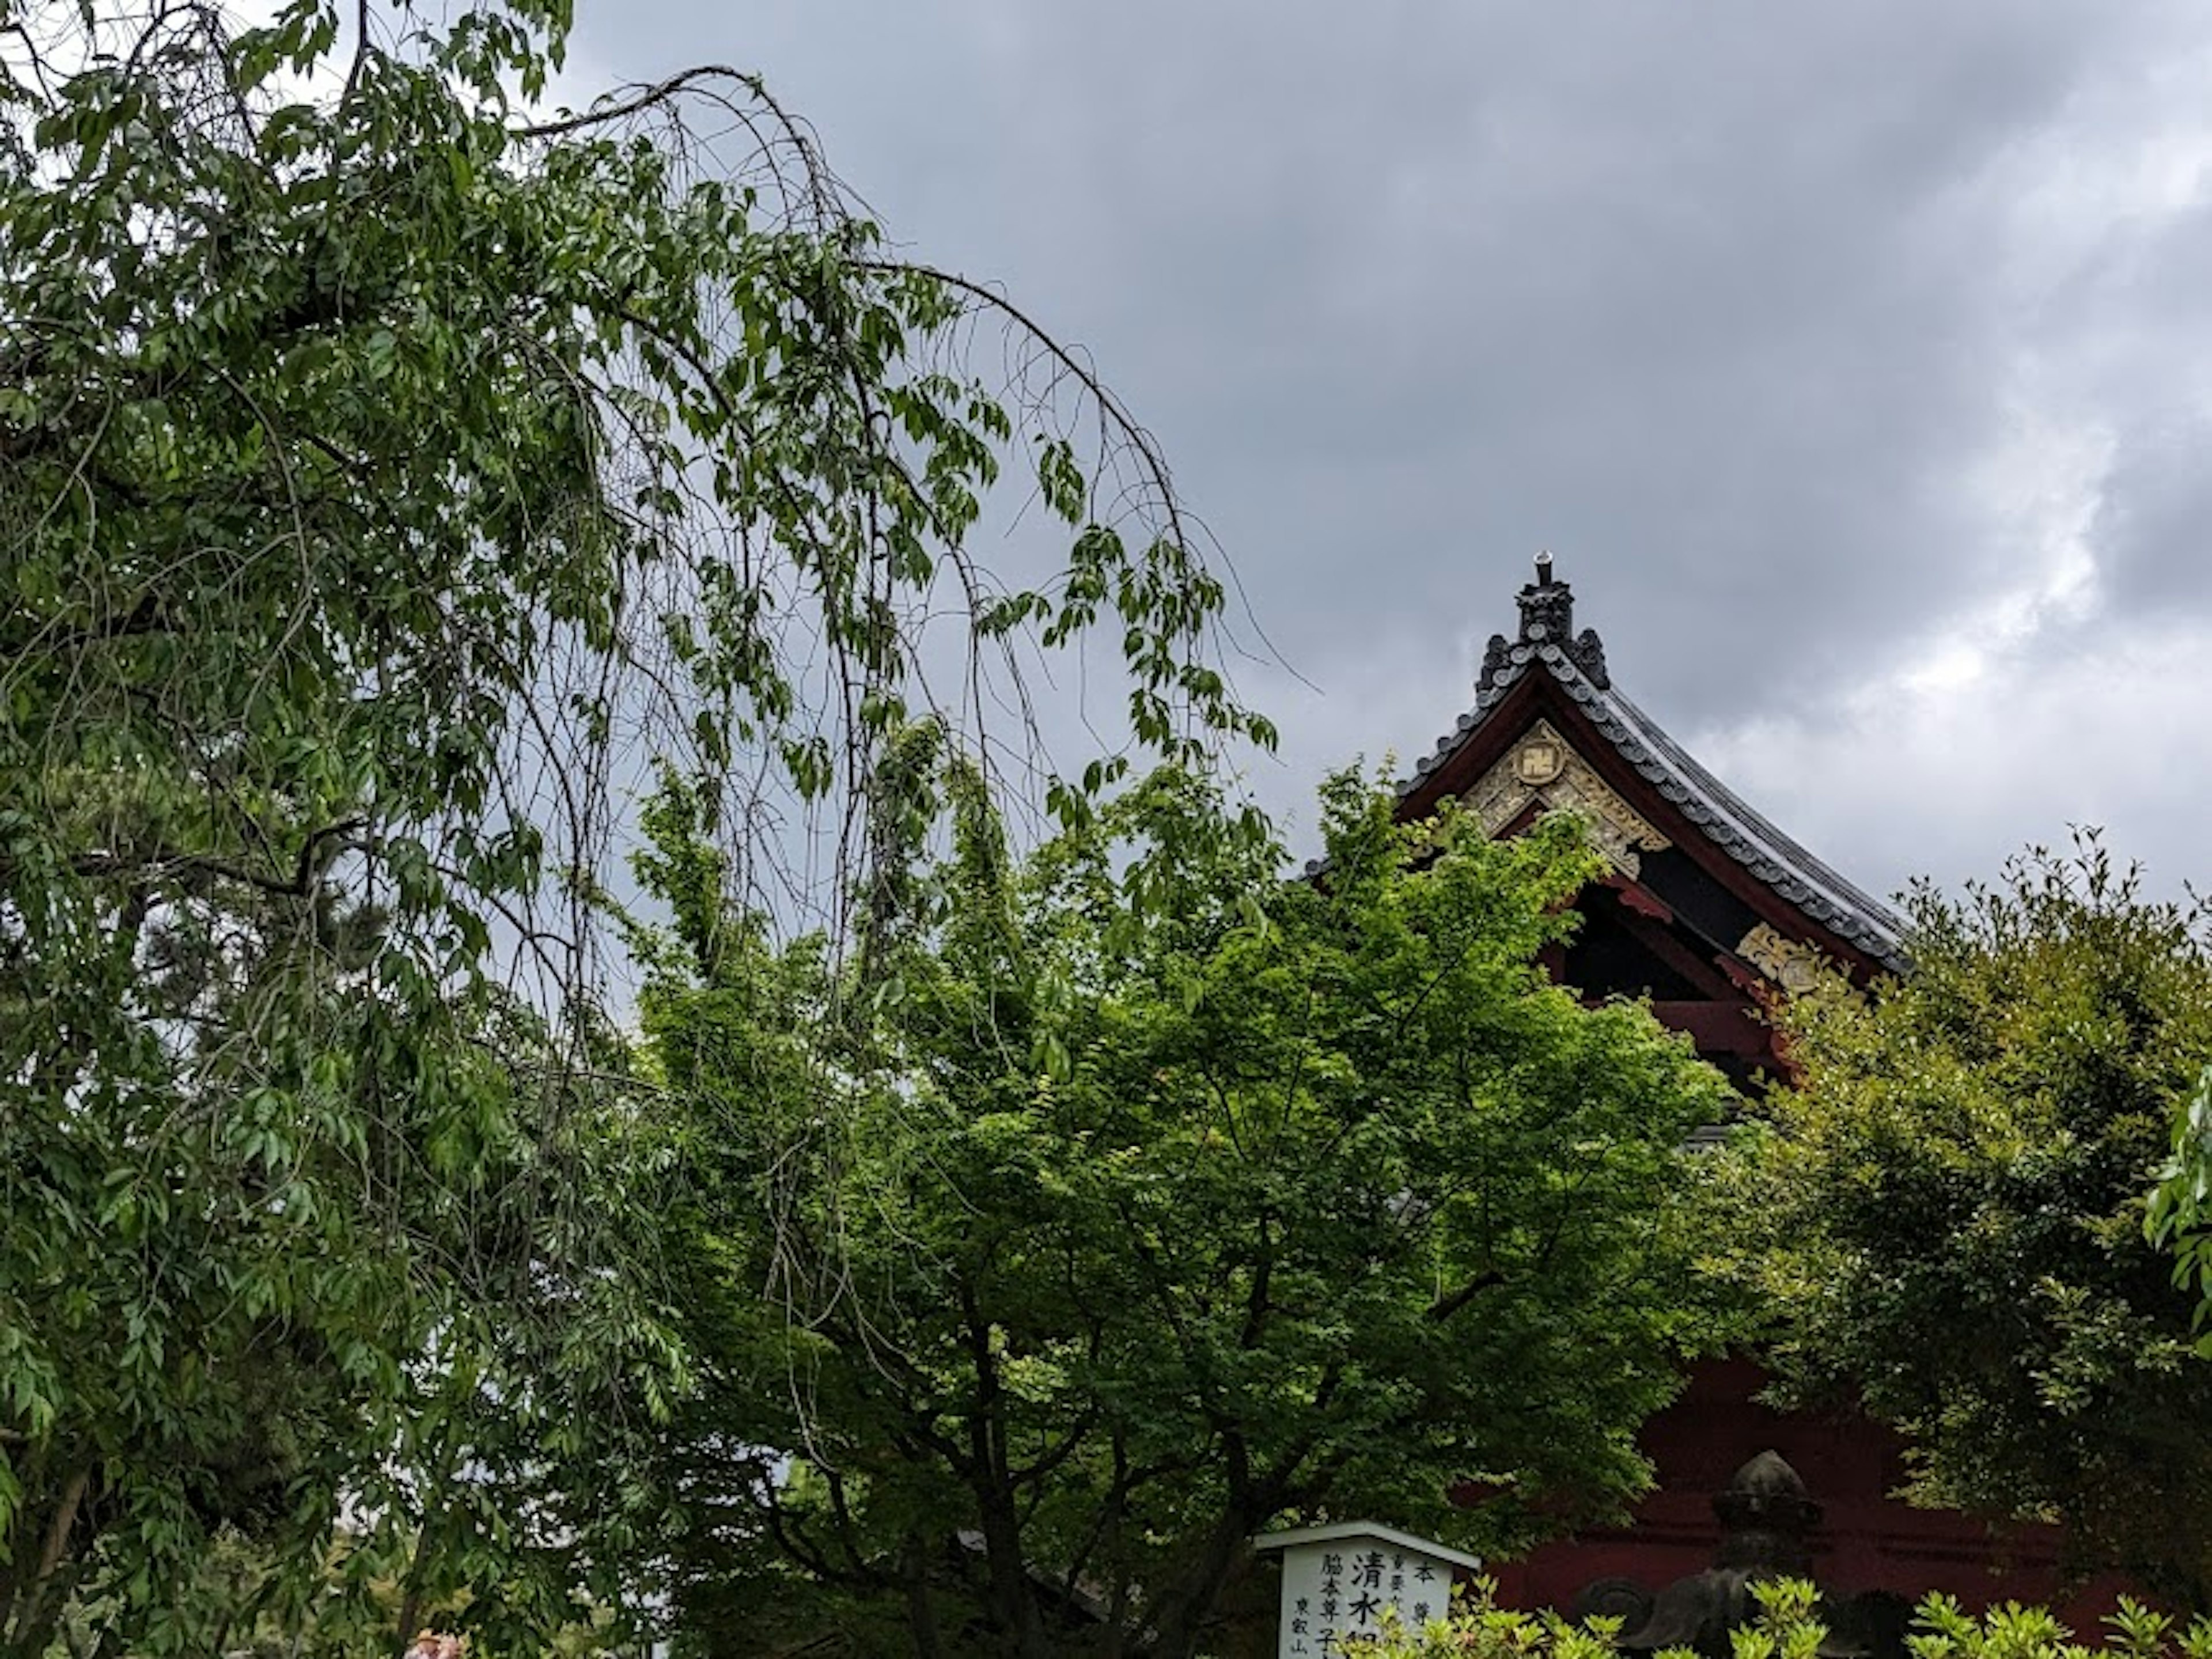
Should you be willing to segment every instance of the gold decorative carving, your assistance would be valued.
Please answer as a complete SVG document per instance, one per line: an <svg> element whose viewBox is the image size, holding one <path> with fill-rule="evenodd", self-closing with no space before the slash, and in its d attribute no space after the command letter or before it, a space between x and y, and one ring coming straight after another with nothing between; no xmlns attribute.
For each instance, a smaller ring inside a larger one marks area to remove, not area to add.
<svg viewBox="0 0 2212 1659"><path fill-rule="evenodd" d="M1671 842L1611 788L1547 721L1537 720L1462 799L1492 837L1500 834L1534 803L1546 811L1572 811L1589 822L1593 842L1615 867L1632 878L1639 872L1640 852L1665 850Z"/></svg>
<svg viewBox="0 0 2212 1659"><path fill-rule="evenodd" d="M1830 964L1822 953L1811 945L1787 937L1763 921L1753 927L1735 947L1735 954L1791 994L1803 994L1818 983L1822 971Z"/></svg>
<svg viewBox="0 0 2212 1659"><path fill-rule="evenodd" d="M1551 742L1538 739L1522 743L1515 752L1515 773L1518 781L1532 787L1539 787L1554 781L1565 769L1565 757L1563 747Z"/></svg>

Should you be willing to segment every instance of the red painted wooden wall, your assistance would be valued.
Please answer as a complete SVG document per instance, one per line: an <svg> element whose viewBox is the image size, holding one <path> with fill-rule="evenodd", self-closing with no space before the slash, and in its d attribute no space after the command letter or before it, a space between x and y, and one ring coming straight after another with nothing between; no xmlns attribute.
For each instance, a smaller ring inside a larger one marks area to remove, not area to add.
<svg viewBox="0 0 2212 1659"><path fill-rule="evenodd" d="M1934 1589L1948 1592L1973 1611L2008 1600L2054 1603L2074 1630L2093 1638L2124 1584L2112 1577L2070 1586L2060 1577L2058 1529L2043 1525L1996 1528L1958 1512L1917 1509L1891 1496L1905 1480L1901 1447L1894 1434L1859 1416L1826 1418L1782 1413L1754 1399L1765 1379L1749 1361L1708 1361L1694 1369L1684 1394L1646 1426L1642 1445L1655 1464L1657 1488L1640 1504L1629 1528L1594 1531L1540 1547L1523 1559L1495 1567L1501 1601L1509 1606L1567 1607L1581 1588L1603 1577L1630 1577L1651 1591L1711 1566L1720 1533L1711 1500L1741 1464L1762 1450L1774 1449L1794 1466L1825 1514L1813 1538L1816 1579L1832 1592L1893 1591L1915 1600Z"/></svg>

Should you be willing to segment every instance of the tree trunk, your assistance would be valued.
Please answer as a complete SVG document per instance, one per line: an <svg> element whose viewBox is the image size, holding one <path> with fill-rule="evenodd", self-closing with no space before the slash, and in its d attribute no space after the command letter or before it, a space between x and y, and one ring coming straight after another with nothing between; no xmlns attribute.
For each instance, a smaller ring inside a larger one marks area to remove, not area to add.
<svg viewBox="0 0 2212 1659"><path fill-rule="evenodd" d="M1157 1636L1148 1650L1156 1659L1194 1659L1206 1623L1214 1612L1221 1595L1243 1561L1250 1523L1243 1515L1234 1510L1218 1522L1195 1555L1188 1569L1158 1603L1152 1626Z"/></svg>
<svg viewBox="0 0 2212 1659"><path fill-rule="evenodd" d="M52 1643L68 1599L66 1585L74 1576L61 1571L94 1472L88 1464L72 1472L48 1523L33 1574L20 1589L3 1633L0 1633L0 1651L32 1656L43 1654Z"/></svg>
<svg viewBox="0 0 2212 1659"><path fill-rule="evenodd" d="M1008 1653L1015 1659L1053 1659L1033 1584L1023 1552L1021 1531L1015 1502L1010 1492L994 1490L981 1492L985 1552L993 1611L1003 1633Z"/></svg>
<svg viewBox="0 0 2212 1659"><path fill-rule="evenodd" d="M972 1285L963 1284L961 1291L966 1342L975 1376L975 1407L969 1430L973 1468L972 1486L978 1500L992 1608L1009 1653L1016 1659L1052 1659L1024 1550L1018 1504L1009 1470L1002 1390L988 1322L982 1316Z"/></svg>
<svg viewBox="0 0 2212 1659"><path fill-rule="evenodd" d="M909 1629L916 1659L939 1659L940 1648L934 1610L931 1601L928 1578L931 1554L927 1540L920 1534L910 1534L905 1547L903 1565Z"/></svg>

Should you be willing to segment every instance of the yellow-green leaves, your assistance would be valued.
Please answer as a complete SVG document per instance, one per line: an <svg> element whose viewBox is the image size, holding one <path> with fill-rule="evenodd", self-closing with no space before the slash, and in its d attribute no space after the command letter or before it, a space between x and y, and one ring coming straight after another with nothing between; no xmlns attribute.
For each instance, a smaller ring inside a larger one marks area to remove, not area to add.
<svg viewBox="0 0 2212 1659"><path fill-rule="evenodd" d="M2212 1315L2212 1063L2208 1063L2172 1113L2170 1157L2158 1168L2144 1218L2144 1233L2152 1243L2173 1254L2175 1284L2197 1297L2197 1346L2200 1356L2212 1359L2212 1332L2202 1332Z"/></svg>
<svg viewBox="0 0 2212 1659"><path fill-rule="evenodd" d="M1721 1108L1723 1084L1638 1009L1585 1010L1532 965L1590 858L1570 825L1505 848L1450 825L1396 828L1386 797L1346 777L1327 793L1328 877L1285 883L1279 854L1187 773L1153 774L1026 860L1014 859L971 771L953 768L940 796L913 775L885 781L882 799L951 803L951 833L907 835L905 877L881 890L875 954L841 972L823 948L763 949L762 918L725 911L738 969L657 952L647 1030L704 1165L685 1260L707 1262L686 1312L707 1382L683 1463L692 1492L762 1520L751 1543L710 1530L686 1535L684 1613L700 1633L740 1649L794 1606L841 1626L910 1608L896 1564L979 1554L977 1572L923 1597L939 1630L1045 1617L1055 1576L1073 1577L1159 1653L1194 1651L1243 1536L1280 1517L1358 1509L1486 1547L1509 1546L1619 1504L1645 1480L1633 1430L1674 1389L1689 1261L1681 1137ZM645 870L678 915L701 850L676 813L655 813L665 838ZM1468 1468L1499 1471L1501 1498L1474 1512L1446 1494ZM807 1459L805 1480L781 1477L776 1456Z"/></svg>

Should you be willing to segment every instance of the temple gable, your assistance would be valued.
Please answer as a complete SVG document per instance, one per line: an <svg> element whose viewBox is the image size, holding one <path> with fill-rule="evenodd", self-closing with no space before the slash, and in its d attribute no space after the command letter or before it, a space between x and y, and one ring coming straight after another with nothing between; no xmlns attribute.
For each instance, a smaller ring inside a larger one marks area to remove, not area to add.
<svg viewBox="0 0 2212 1659"><path fill-rule="evenodd" d="M1592 1001L1616 995L1647 996L1661 1022L1688 1033L1704 1054L1748 1092L1787 1068L1759 1009L1774 993L1803 989L1828 965L1863 985L1903 966L1896 918L1738 798L1633 702L1617 684L1595 629L1575 629L1575 594L1543 556L1519 594L1517 633L1491 638L1476 682L1476 702L1400 787L1400 816L1425 817L1449 799L1462 802L1493 836L1516 834L1544 812L1569 810L1583 818L1611 869L1577 903L1584 919L1575 942L1551 966Z"/></svg>

